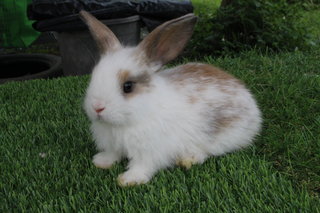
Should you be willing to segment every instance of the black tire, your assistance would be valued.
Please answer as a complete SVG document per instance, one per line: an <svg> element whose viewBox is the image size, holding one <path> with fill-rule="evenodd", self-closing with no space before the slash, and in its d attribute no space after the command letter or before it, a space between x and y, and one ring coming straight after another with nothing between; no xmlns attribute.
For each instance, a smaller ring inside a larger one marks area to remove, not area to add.
<svg viewBox="0 0 320 213"><path fill-rule="evenodd" d="M61 57L53 55L47 54L13 54L11 55L0 55L0 84L11 81L18 81L36 79L45 78L52 78L61 76L63 72L62 73L61 61Z"/></svg>

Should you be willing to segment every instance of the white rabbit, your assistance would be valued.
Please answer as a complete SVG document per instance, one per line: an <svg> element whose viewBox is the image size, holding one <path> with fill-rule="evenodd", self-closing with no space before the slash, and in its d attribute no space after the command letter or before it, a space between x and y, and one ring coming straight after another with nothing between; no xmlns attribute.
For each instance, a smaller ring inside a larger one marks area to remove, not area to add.
<svg viewBox="0 0 320 213"><path fill-rule="evenodd" d="M260 130L262 120L259 110L253 97L241 81L213 66L197 63L190 63L169 69L162 69L163 65L172 60L180 53L191 36L197 18L192 14L188 14L179 18L166 22L155 29L136 47L123 47L113 33L103 24L87 12L81 11L80 16L87 24L101 54L101 58L93 70L90 84L87 90L84 107L89 118L92 122L91 129L99 153L94 156L93 161L96 167L107 168L124 158L128 158L129 162L127 171L119 175L118 182L121 186L126 186L147 183L158 170L177 164L184 167L189 168L194 164L201 164L210 156L222 155L249 145Z"/></svg>

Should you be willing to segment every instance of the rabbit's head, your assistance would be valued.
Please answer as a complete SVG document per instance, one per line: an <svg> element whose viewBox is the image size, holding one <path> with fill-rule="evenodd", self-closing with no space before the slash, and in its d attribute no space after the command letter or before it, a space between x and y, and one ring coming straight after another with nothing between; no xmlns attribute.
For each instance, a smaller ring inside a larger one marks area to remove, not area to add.
<svg viewBox="0 0 320 213"><path fill-rule="evenodd" d="M156 72L160 71L162 66L175 58L183 49L190 38L197 18L192 14L188 14L179 18L166 22L155 29L136 47L123 47L117 38L109 28L85 11L81 11L80 16L88 26L91 34L95 41L100 52L101 56L99 61L93 69L91 80L87 92L85 100L85 109L88 115L91 120L99 120L108 124L119 125L130 123L148 114L150 108L155 108L153 100L157 99L156 91L161 91L161 80L157 78Z"/></svg>

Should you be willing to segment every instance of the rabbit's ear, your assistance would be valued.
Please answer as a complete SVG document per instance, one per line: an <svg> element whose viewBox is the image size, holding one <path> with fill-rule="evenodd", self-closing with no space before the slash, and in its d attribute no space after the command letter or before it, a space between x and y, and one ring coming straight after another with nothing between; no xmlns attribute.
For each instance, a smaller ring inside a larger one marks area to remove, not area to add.
<svg viewBox="0 0 320 213"><path fill-rule="evenodd" d="M114 51L120 48L121 46L120 42L119 41L112 31L105 25L89 13L83 10L79 13L81 19L87 24L91 33L91 34L96 42L97 46L98 47L101 54L103 54L107 52L108 51Z"/></svg>
<svg viewBox="0 0 320 213"><path fill-rule="evenodd" d="M193 31L197 18L195 15L190 13L181 17L166 22L159 26L148 35L146 37L139 45L140 50L145 52L148 60L151 62L165 64L177 57L180 52L182 51L186 44L192 36Z"/></svg>

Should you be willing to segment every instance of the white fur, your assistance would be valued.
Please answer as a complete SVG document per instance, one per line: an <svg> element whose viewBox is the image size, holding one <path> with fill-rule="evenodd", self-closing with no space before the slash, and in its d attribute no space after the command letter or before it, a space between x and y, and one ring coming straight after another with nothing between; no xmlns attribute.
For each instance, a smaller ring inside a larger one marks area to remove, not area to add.
<svg viewBox="0 0 320 213"><path fill-rule="evenodd" d="M93 71L92 78L85 99L85 110L92 122L91 130L99 152L94 158L93 162L97 167L108 168L115 162L119 161L123 158L129 158L128 171L119 176L118 180L121 185L147 183L158 170L174 165L178 160L193 159L194 163L201 163L211 155L221 155L249 145L254 137L259 131L261 123L260 111L248 90L243 87L233 88L234 82L226 82L226 89L235 92L234 96L223 92L219 89L219 85L212 84L206 85L206 89L200 93L195 92L197 85L193 79L186 79L186 85L181 88L172 82L169 76L183 68L183 66L172 69L154 73L161 66L152 66L142 65L132 56L138 50L134 48L124 48L118 51L103 56ZM150 84L150 91L143 92L131 98L125 98L121 92L121 86L117 77L119 70L128 70L133 76L145 71L153 73ZM216 134L213 125L215 116L222 113L230 116L234 115L240 118L227 129ZM188 103L188 94L193 94L199 99L194 104ZM225 100L232 100L235 108L224 108ZM94 110L96 106L105 107L104 111L98 116Z"/></svg>

